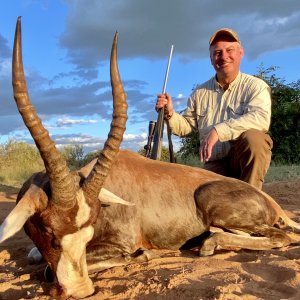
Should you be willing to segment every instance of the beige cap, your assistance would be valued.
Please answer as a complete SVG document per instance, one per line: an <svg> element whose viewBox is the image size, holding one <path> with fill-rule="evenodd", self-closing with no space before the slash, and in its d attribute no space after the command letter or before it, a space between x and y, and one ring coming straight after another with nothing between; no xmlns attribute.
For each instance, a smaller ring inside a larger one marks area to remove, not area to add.
<svg viewBox="0 0 300 300"><path fill-rule="evenodd" d="M230 36L239 43L241 44L240 38L239 37L237 33L233 30L229 28L222 28L218 30L211 36L211 37L209 41L209 45L211 46L216 38L217 36L222 35L226 35Z"/></svg>

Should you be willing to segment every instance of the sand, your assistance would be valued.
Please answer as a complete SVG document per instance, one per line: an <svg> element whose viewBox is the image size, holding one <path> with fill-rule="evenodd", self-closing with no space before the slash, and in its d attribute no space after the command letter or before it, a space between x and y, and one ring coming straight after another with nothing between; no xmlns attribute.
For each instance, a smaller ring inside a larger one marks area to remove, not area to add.
<svg viewBox="0 0 300 300"><path fill-rule="evenodd" d="M134 264L123 267L116 267L91 276L96 288L95 294L87 299L145 299L150 300L159 299L186 300L195 299L300 299L300 236L290 231L290 236L295 240L294 244L284 248L265 251L252 251L248 250L232 251L218 251L214 256L202 258L197 256L195 252L189 251L155 251L161 257L146 263ZM0 245L0 299L54 299L49 295L51 284L44 281L43 272L45 264L35 265L29 265L26 256L33 245L22 229L20 232ZM300 180L265 184L263 189L277 200L291 218L300 223ZM0 224L15 205L16 194L11 193L0 193Z"/></svg>

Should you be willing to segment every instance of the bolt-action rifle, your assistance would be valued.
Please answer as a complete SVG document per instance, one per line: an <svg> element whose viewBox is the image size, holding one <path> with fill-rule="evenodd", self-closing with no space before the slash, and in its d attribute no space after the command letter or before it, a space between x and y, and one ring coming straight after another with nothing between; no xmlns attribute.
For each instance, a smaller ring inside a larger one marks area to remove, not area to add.
<svg viewBox="0 0 300 300"><path fill-rule="evenodd" d="M151 153L150 158L156 160L160 160L161 156L162 142L164 126L164 120L165 108L163 107L164 108L160 108L158 112L158 116L154 131L153 142L153 148ZM171 48L166 71L162 94L163 93L164 95L166 93L166 89L170 65L173 52L173 48L174 46L172 44Z"/></svg>

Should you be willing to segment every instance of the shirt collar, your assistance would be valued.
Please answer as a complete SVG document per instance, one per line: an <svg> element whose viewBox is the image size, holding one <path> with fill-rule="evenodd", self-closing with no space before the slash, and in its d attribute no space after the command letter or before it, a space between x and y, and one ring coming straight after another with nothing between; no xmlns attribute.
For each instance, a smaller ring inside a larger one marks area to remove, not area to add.
<svg viewBox="0 0 300 300"><path fill-rule="evenodd" d="M230 83L227 90L231 90L239 81L241 76L241 72L240 71L236 77L233 82ZM216 75L212 78L214 78L214 89L218 92L224 92L223 88L221 87L216 78L217 75Z"/></svg>

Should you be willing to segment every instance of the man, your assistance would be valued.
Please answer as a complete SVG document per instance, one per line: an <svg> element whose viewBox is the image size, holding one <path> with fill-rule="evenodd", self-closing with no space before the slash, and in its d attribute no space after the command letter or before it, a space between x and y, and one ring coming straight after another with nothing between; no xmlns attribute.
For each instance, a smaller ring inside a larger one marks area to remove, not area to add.
<svg viewBox="0 0 300 300"><path fill-rule="evenodd" d="M200 159L205 163L204 168L223 175L237 178L261 189L266 173L269 167L271 159L272 140L267 133L270 124L271 110L271 92L269 86L263 81L257 78L240 72L240 66L244 53L238 34L230 28L222 28L214 33L209 41L210 60L216 72L214 77L197 87L188 100L187 107L183 115L174 112L171 95L167 94L159 94L157 98L156 110L165 106L165 116L173 133L179 136L186 136L196 129L199 133L200 141Z"/></svg>

